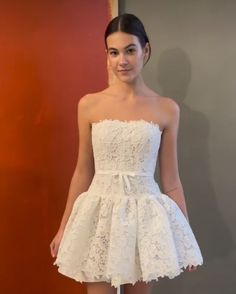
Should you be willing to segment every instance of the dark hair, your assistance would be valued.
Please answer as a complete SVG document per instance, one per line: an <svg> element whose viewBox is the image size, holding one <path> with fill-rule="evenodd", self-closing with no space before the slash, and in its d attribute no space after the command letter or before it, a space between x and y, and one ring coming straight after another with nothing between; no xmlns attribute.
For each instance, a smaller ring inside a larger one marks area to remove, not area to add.
<svg viewBox="0 0 236 294"><path fill-rule="evenodd" d="M126 13L124 13L112 19L107 26L106 30L105 31L104 38L106 49L107 47L107 42L106 40L109 35L113 33L118 31L134 35L138 37L140 44L143 49L147 42L149 43L149 47L150 49L148 58L144 65L147 63L150 58L151 54L151 48L149 40L143 24L140 19L136 16L132 14Z"/></svg>

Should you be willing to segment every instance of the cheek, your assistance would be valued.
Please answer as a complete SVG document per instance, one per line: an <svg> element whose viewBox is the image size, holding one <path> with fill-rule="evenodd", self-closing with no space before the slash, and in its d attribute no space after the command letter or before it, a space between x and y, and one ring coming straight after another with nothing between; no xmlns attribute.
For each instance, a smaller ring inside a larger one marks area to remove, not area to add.
<svg viewBox="0 0 236 294"><path fill-rule="evenodd" d="M142 56L139 56L138 58L137 56L134 62L135 67L138 69L142 68L143 66L143 60Z"/></svg>
<svg viewBox="0 0 236 294"><path fill-rule="evenodd" d="M117 59L115 58L108 58L108 64L112 67L114 67L117 63Z"/></svg>

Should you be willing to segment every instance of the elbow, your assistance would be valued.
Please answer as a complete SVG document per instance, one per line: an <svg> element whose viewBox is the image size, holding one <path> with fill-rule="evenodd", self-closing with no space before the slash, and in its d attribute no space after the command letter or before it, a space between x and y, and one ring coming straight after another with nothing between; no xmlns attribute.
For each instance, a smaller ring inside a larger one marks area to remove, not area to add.
<svg viewBox="0 0 236 294"><path fill-rule="evenodd" d="M83 166L83 167L79 165L76 165L74 172L74 176L77 178L85 177L86 178L91 178L93 177L95 172L93 167L91 166Z"/></svg>
<svg viewBox="0 0 236 294"><path fill-rule="evenodd" d="M171 175L163 177L161 177L161 182L162 188L164 193L169 193L169 192L178 188L182 187L182 184L180 178L178 174L174 174L176 175Z"/></svg>

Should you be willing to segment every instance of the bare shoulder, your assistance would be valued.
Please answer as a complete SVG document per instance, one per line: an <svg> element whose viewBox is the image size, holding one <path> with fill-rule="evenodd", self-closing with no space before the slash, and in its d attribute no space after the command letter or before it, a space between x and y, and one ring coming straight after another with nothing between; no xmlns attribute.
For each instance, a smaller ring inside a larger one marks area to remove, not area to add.
<svg viewBox="0 0 236 294"><path fill-rule="evenodd" d="M180 113L180 108L178 104L173 98L162 96L158 96L157 99L158 105L158 114L163 125L163 128L166 129L170 128L174 126L178 126Z"/></svg>
<svg viewBox="0 0 236 294"><path fill-rule="evenodd" d="M100 92L96 93L90 93L85 95L81 97L78 103L82 107L87 107L91 106L98 101L99 97L101 97L101 96Z"/></svg>
<svg viewBox="0 0 236 294"><path fill-rule="evenodd" d="M78 111L81 116L82 118L82 116L90 123L92 123L94 114L97 112L96 109L99 109L99 105L101 109L102 102L104 99L104 94L101 93L103 92L98 92L94 93L90 93L83 96L82 96L78 102Z"/></svg>
<svg viewBox="0 0 236 294"><path fill-rule="evenodd" d="M164 113L168 120L170 119L174 119L178 117L179 117L180 111L180 107L178 103L172 98L168 97L158 97L159 100L160 98L160 102L163 113Z"/></svg>
<svg viewBox="0 0 236 294"><path fill-rule="evenodd" d="M162 96L156 92L150 89L149 90L149 95L155 99L158 104L158 108L159 106L161 108L163 112L167 112L174 113L179 112L180 109L178 103L172 98L166 96Z"/></svg>
<svg viewBox="0 0 236 294"><path fill-rule="evenodd" d="M95 105L100 102L103 96L101 92L96 92L98 93L91 93L87 94L80 98L80 99L78 103L79 106L86 109L94 107L94 105Z"/></svg>
<svg viewBox="0 0 236 294"><path fill-rule="evenodd" d="M83 96L79 99L78 104L78 113L80 117L84 117L84 118L88 115L88 111L91 103L91 99L89 98L89 94Z"/></svg>
<svg viewBox="0 0 236 294"><path fill-rule="evenodd" d="M180 110L180 108L178 104L174 99L169 97L159 96L158 98L160 102L162 105L162 107L173 114L174 113L178 113Z"/></svg>

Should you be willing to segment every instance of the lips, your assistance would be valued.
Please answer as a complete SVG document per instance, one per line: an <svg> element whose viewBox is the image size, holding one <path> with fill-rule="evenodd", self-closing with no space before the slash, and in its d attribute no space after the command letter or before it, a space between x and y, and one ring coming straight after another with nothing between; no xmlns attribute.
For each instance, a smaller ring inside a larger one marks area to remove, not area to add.
<svg viewBox="0 0 236 294"><path fill-rule="evenodd" d="M126 72L131 70L129 69L125 69L127 70L117 70L120 72Z"/></svg>

